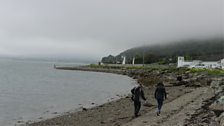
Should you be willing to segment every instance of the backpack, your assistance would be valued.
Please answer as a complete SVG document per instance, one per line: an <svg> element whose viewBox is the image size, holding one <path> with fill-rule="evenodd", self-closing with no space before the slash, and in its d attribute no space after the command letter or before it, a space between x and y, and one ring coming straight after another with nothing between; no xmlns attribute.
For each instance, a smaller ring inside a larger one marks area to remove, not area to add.
<svg viewBox="0 0 224 126"><path fill-rule="evenodd" d="M134 101L136 92L136 89L139 89L139 87L134 87L131 91L132 94L131 99L133 101Z"/></svg>
<svg viewBox="0 0 224 126"><path fill-rule="evenodd" d="M135 91L136 87L135 86L132 90L131 88L132 97L131 95L131 100L134 101L135 95Z"/></svg>

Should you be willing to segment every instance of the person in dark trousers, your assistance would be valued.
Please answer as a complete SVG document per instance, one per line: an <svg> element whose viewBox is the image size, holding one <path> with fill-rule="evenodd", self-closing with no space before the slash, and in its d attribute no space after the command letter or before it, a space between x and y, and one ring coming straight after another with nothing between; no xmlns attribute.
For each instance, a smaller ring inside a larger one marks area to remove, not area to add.
<svg viewBox="0 0 224 126"><path fill-rule="evenodd" d="M132 99L134 102L134 116L137 117L140 115L138 114L140 110L141 106L141 99L146 100L145 95L144 97L144 92L142 88L142 84L139 83L139 85L135 87L131 90L132 95Z"/></svg>
<svg viewBox="0 0 224 126"><path fill-rule="evenodd" d="M167 98L167 94L163 83L162 82L158 83L155 91L155 92L154 96L155 94L155 99L157 100L158 106L157 116L159 116L161 112L161 109L163 104L164 98L166 99Z"/></svg>

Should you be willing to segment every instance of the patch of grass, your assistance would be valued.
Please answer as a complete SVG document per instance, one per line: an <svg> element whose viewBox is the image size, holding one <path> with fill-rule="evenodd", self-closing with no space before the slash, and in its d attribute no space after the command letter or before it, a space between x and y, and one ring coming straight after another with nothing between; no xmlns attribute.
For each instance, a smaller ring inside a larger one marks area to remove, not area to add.
<svg viewBox="0 0 224 126"><path fill-rule="evenodd" d="M224 75L224 70L218 69L202 69L194 68L189 70L193 73L203 73L201 72L208 73L210 75Z"/></svg>
<svg viewBox="0 0 224 126"><path fill-rule="evenodd" d="M187 71L191 72L192 73L207 73L209 75L219 75L224 76L224 70L218 69L207 69L191 68L193 69L185 68L181 68L169 67L161 65L148 65L142 66L138 65L140 66L124 65L112 65L108 64L100 65L95 64L91 64L86 66L91 68L98 69L112 69L129 70L144 70L146 72L159 71L165 73L170 73L183 74Z"/></svg>
<svg viewBox="0 0 224 126"><path fill-rule="evenodd" d="M122 66L114 65L101 65L91 64L86 66L92 68L97 68L110 69L122 69L123 67Z"/></svg>
<svg viewBox="0 0 224 126"><path fill-rule="evenodd" d="M130 69L145 69L145 67L143 66L128 66L125 68Z"/></svg>
<svg viewBox="0 0 224 126"><path fill-rule="evenodd" d="M116 64L118 65L114 64L114 65L109 64L99 65L95 64L91 64L86 67L88 67L98 69L114 69L129 70L143 70L148 72L157 71L163 72L166 73L171 73L175 72L176 74L176 72L181 73L183 73L187 70L183 68L180 69L179 67L178 69L175 67L171 67L164 65L154 65L156 64L141 66L140 64L139 66L137 65L134 66L130 65L124 65Z"/></svg>

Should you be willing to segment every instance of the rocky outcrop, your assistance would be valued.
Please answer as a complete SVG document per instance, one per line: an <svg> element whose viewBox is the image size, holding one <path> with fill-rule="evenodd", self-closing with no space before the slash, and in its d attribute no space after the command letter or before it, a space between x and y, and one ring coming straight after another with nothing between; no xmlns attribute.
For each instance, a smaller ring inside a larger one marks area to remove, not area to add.
<svg viewBox="0 0 224 126"><path fill-rule="evenodd" d="M210 86L214 91L215 95L216 94L220 92L224 91L224 79L223 78L219 79L221 78L214 78L216 79L212 79L214 80L212 81Z"/></svg>
<svg viewBox="0 0 224 126"><path fill-rule="evenodd" d="M224 113L222 113L218 119L219 121L220 126L224 126Z"/></svg>

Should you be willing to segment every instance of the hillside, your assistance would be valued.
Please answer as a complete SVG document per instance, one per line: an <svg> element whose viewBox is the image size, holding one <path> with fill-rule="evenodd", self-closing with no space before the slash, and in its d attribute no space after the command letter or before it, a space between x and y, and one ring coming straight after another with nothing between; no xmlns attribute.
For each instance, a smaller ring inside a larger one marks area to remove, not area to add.
<svg viewBox="0 0 224 126"><path fill-rule="evenodd" d="M175 42L167 44L159 45L152 45L133 48L120 53L119 55L115 56L110 55L107 57L102 58L102 62L105 63L120 63L122 60L121 56L126 56L127 62L127 63L131 63L132 62L132 58L135 57L135 63L138 64L142 64L143 60L143 54L144 56L144 63L148 64L149 63L153 63L157 62L165 64L166 63L175 63L177 58L177 56L185 56L186 59L191 60L197 59L202 60L219 60L224 57L224 39L218 38L214 39L204 40L193 40L187 41Z"/></svg>

